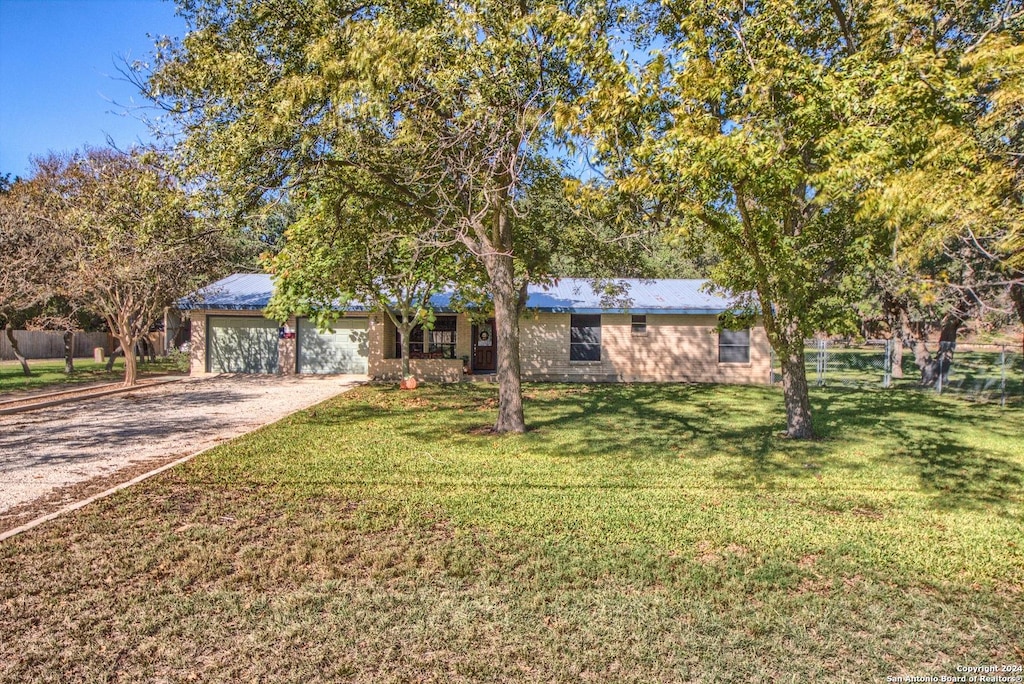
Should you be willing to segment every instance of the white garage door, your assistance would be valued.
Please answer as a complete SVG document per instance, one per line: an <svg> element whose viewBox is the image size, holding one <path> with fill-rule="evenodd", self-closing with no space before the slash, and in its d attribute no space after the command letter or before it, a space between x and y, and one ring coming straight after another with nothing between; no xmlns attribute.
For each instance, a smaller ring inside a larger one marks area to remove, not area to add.
<svg viewBox="0 0 1024 684"><path fill-rule="evenodd" d="M366 318L343 318L333 324L332 331L319 332L314 324L306 319L298 319L297 324L298 351L298 372L316 374L367 374L368 338Z"/></svg>
<svg viewBox="0 0 1024 684"><path fill-rule="evenodd" d="M208 345L207 354L208 364L210 372L251 373L278 373L278 324L262 317L232 316L211 316L208 320Z"/></svg>

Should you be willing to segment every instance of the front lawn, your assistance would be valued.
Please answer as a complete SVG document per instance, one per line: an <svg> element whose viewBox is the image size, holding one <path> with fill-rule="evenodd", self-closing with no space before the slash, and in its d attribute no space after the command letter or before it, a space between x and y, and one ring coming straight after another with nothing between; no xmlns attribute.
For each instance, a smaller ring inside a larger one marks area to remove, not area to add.
<svg viewBox="0 0 1024 684"><path fill-rule="evenodd" d="M56 391L69 388L74 385L93 382L121 382L124 378L124 362L122 357L116 360L112 371L105 371L106 363L97 363L91 359L74 359L74 371L70 376L64 373L65 366L64 359L28 360L31 376L24 376L20 363L13 361L0 362L0 398L16 398L18 390L39 390L46 389ZM155 363L139 360L140 378L172 372L182 372L175 360L160 358Z"/></svg>
<svg viewBox="0 0 1024 684"><path fill-rule="evenodd" d="M364 387L226 445L162 476L0 545L0 677L6 681L51 680L390 681L886 681L886 676L954 677L958 665L1024 664L1024 411L915 394L823 389L812 394L821 441L798 443L777 437L784 424L778 389L708 386L527 386L528 435L498 438L485 430L494 421L495 387L461 384L402 392L390 387Z"/></svg>

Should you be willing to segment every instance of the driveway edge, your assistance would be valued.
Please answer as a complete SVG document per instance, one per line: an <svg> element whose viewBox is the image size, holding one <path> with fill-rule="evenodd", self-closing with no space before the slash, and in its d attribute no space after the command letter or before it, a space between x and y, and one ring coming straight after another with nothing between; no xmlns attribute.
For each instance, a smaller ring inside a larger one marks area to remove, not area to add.
<svg viewBox="0 0 1024 684"><path fill-rule="evenodd" d="M215 448L220 445L214 445L161 466L120 484L78 502L69 505L4 532L0 534L0 542L4 541L59 517L82 508L94 502L107 497L190 460L202 454Z"/></svg>
<svg viewBox="0 0 1024 684"><path fill-rule="evenodd" d="M184 380L190 376L171 376L167 378L159 378L147 383L127 387L121 386L116 388L89 392L85 390L67 390L64 394L74 395L61 398L59 397L53 399L7 408L0 408L0 416L9 415L82 401L129 392L142 390ZM20 403L31 400L29 397L22 400L12 400L8 403ZM58 396L55 394L41 396Z"/></svg>

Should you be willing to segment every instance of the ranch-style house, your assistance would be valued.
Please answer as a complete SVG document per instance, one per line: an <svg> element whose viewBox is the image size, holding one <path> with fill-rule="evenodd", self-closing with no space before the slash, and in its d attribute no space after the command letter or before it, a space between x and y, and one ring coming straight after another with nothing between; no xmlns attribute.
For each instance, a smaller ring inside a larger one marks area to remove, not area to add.
<svg viewBox="0 0 1024 684"><path fill-rule="evenodd" d="M763 327L740 330L718 330L718 316L731 308L730 300L705 292L703 280L661 280L613 279L614 296L604 288L596 292L590 280L563 278L550 285L529 286L526 310L520 321L522 377L530 381L769 383L770 349ZM273 293L272 279L266 274L235 274L210 285L182 304L191 320L191 373L339 373L367 375L377 380L399 380L401 369L400 335L386 313L351 306L329 331L320 331L306 319L293 317L282 325L261 315ZM468 314L451 310L448 295L437 295L432 301L437 318L432 329L415 328L410 339L412 373L421 381L458 382L495 373L496 350L492 320L473 320Z"/></svg>

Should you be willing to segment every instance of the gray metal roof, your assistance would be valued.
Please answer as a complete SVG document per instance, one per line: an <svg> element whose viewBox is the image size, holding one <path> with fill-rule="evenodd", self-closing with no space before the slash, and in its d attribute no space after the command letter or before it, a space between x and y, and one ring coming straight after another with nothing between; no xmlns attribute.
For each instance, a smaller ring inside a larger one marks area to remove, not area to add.
<svg viewBox="0 0 1024 684"><path fill-rule="evenodd" d="M695 314L719 314L737 307L734 301L705 291L708 281L696 279L683 280L663 279L606 279L600 280L561 278L548 285L529 285L527 308L535 311L572 313ZM259 311L267 306L273 293L273 282L268 274L234 274L205 287L179 303L182 309L239 310ZM451 293L444 293L431 298L436 311L450 311ZM344 308L352 312L366 309L354 303Z"/></svg>

